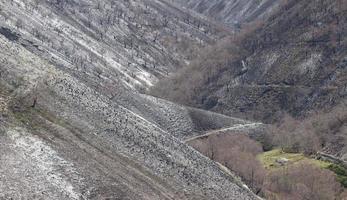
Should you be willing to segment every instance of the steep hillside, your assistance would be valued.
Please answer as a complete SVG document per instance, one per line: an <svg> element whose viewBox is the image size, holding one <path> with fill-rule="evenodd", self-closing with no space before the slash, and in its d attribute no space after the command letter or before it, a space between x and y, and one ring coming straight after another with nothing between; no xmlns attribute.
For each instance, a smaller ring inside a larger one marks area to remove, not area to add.
<svg viewBox="0 0 347 200"><path fill-rule="evenodd" d="M93 70L93 67L87 67L88 64L97 65L111 66L118 75L131 86L150 86L156 81L158 77L162 77L173 71L180 62L189 61L193 49L212 41L216 36L216 28L204 21L194 17L162 1L146 1L141 3L134 1L99 2L91 1L13 1L9 2L3 1L1 14L3 23L2 33L6 32L6 28L10 28L21 35L24 40L28 40L26 45L35 49L35 45L50 51L55 57L56 62L64 60L75 66L72 71L93 73L103 77L111 74L107 69Z"/></svg>
<svg viewBox="0 0 347 200"><path fill-rule="evenodd" d="M256 199L257 197L244 187L238 178L184 143L184 139L201 134L206 130L251 123L246 121L204 111L192 109L139 93L153 84L160 78L177 69L178 63L187 62L193 57L194 48L203 46L222 36L224 32L206 21L191 15L164 1L155 0L147 1L104 1L84 0L72 1L0 0L0 163L0 199L147 199ZM200 126L201 120L208 121L210 125Z"/></svg>
<svg viewBox="0 0 347 200"><path fill-rule="evenodd" d="M254 23L245 29L238 35L222 42L214 47L204 51L197 61L192 63L187 69L183 70L165 83L157 84L160 86L153 92L173 100L230 115L236 115L271 122L277 119L282 113L287 112L297 117L302 116L313 110L332 107L346 98L347 56L346 25L347 21L346 6L346 1L325 1L315 0L305 1L289 0L280 10L274 14L264 23ZM164 91L175 91L169 93Z"/></svg>
<svg viewBox="0 0 347 200"><path fill-rule="evenodd" d="M241 24L250 22L258 20L266 19L270 14L274 10L278 8L282 1L280 0L224 0L174 0L179 4L185 7L193 10L217 21L219 21L233 27L239 28Z"/></svg>

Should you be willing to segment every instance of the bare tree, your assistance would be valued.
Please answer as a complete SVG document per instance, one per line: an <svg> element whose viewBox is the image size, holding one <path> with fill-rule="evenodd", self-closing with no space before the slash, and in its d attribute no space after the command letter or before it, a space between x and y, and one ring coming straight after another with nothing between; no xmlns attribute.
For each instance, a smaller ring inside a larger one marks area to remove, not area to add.
<svg viewBox="0 0 347 200"><path fill-rule="evenodd" d="M292 153L296 153L301 152L307 154L315 154L321 147L319 138L315 132L314 128L311 123L302 122L295 119L288 115L286 115L282 120L279 125L276 126L271 130L273 137L274 144L280 147L283 151Z"/></svg>
<svg viewBox="0 0 347 200"><path fill-rule="evenodd" d="M294 165L285 168L271 172L265 183L265 195L268 199L303 200L310 199L329 200L333 200L337 197L340 192L341 188L340 184L336 181L336 177L333 172L325 169L322 169L309 163L303 163Z"/></svg>
<svg viewBox="0 0 347 200"><path fill-rule="evenodd" d="M256 193L260 193L262 189L262 185L265 177L265 170L260 162L256 159L256 155L262 152L262 148L260 144L252 140L248 137L241 133L237 134L233 133L234 134L225 134L217 136L215 135L210 136L206 139L202 140L195 140L188 143L200 152L213 160L221 163L227 167L241 177L246 184Z"/></svg>

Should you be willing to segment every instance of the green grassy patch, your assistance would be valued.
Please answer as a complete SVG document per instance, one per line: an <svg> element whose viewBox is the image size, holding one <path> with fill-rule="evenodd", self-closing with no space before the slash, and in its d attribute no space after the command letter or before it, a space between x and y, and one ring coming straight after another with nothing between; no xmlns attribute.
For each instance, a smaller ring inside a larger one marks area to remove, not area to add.
<svg viewBox="0 0 347 200"><path fill-rule="evenodd" d="M323 161L317 160L313 158L306 157L304 154L298 153L286 153L279 149L273 149L275 150L268 151L258 155L258 159L262 162L265 168L265 169L270 170L276 169L281 167L281 165L276 162L276 160L283 159L288 159L288 163L286 164L297 164L301 162L308 162L313 164L322 168L328 168L331 163Z"/></svg>
<svg viewBox="0 0 347 200"><path fill-rule="evenodd" d="M343 167L339 165L335 164L331 164L326 168L332 171L337 175L337 179L341 184L343 186L346 188L347 188L347 172L346 168Z"/></svg>
<svg viewBox="0 0 347 200"><path fill-rule="evenodd" d="M327 169L333 172L337 175L337 179L339 183L340 182L343 187L347 188L347 169L342 166L328 162L314 159L315 158L310 158L300 153L286 153L279 149L273 149L275 150L268 151L258 155L258 158L262 163L266 170L270 170L269 171L277 169L283 166L276 162L276 160L283 159L283 158L288 159L288 161L287 165L296 164L298 164L305 161L313 164L321 168Z"/></svg>

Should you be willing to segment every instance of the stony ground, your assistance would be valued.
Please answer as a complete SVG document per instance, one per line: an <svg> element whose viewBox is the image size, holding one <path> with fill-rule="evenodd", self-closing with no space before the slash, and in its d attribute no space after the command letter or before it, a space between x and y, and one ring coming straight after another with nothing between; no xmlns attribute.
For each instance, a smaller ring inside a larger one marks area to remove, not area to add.
<svg viewBox="0 0 347 200"><path fill-rule="evenodd" d="M189 15L188 22L180 18L167 18L178 20L168 22L168 26L159 25L153 28L155 24L162 24L166 20L153 22L148 19L140 24L139 12L153 20L151 13L159 15L182 16L183 11L162 1L139 2L135 1L116 1L118 6L112 5L112 1L104 1L105 5L100 5L95 1L71 1L71 5L55 5L53 1L44 1L41 5L31 1L14 0L10 2L1 0L0 40L0 107L1 111L0 122L0 199L135 199L256 199L255 195L243 187L236 177L185 144L183 140L189 137L203 134L203 130L208 130L250 122L208 112L190 109L170 102L139 93L155 82L157 78L173 69L174 63L180 59L189 60L178 52L169 52L173 47L171 43L167 46L162 43L167 35L157 36L163 40L153 42L158 26L162 33L177 34L180 39L188 38L199 45L213 39L211 26L204 27L204 19L197 24L198 18ZM115 24L103 33L97 31L105 22L102 15L116 8L122 8L116 11L119 15L111 17ZM144 45L141 47L128 47L133 44L128 39ZM150 34L139 38L139 29ZM92 19L93 24L84 24L87 17ZM207 126L201 127L202 120L209 122ZM133 36L124 41L124 34Z"/></svg>

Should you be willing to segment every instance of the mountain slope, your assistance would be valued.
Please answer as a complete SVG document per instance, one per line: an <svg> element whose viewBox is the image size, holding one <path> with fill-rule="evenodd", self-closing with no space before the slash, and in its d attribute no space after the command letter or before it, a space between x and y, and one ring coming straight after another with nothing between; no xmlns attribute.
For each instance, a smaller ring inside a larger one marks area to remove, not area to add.
<svg viewBox="0 0 347 200"><path fill-rule="evenodd" d="M200 134L202 129L206 130L250 122L201 111L199 117L205 118L211 124L200 128L199 120L191 109L163 100L138 93L155 83L157 79L176 69L177 62L188 62L191 58L190 49L184 45L189 43L189 47L205 45L224 34L216 34L217 28L205 21L190 15L164 1L49 1L21 0L9 1L1 0L0 43L0 162L0 175L3 181L0 187L0 198L87 199L200 199L257 199L236 177L225 171L212 161L183 143L183 139Z"/></svg>
<svg viewBox="0 0 347 200"><path fill-rule="evenodd" d="M94 66L97 60L99 64L112 66L118 74L132 86L137 85L151 86L159 77L166 76L169 72L173 71L179 62L189 60L187 51L192 51L185 45L189 44L190 49L212 41L216 35L216 30L204 21L193 17L174 7L170 7L160 1L148 1L141 3L130 1L109 2L79 1L46 1L41 2L35 1L14 1L10 3L3 3L2 10L2 17L7 25L21 32L23 37L29 37L30 41L52 51L63 59L69 61L76 68L71 70L94 73L100 76L110 72L101 70L95 71L86 67L90 62ZM187 23L183 21L183 16L188 19ZM195 21L200 22L194 25Z"/></svg>
<svg viewBox="0 0 347 200"><path fill-rule="evenodd" d="M297 117L301 117L314 110L332 107L345 99L346 95L346 20L346 1L320 1L316 0L304 1L290 0L282 8L263 23L254 23L242 31L239 35L223 41L214 47L204 51L201 56L186 69L182 71L165 83L160 83L154 93L179 102L223 113L229 115L243 116L268 122L272 122L280 117L285 111ZM188 80L189 74L195 74ZM173 91L168 94L164 91Z"/></svg>
<svg viewBox="0 0 347 200"><path fill-rule="evenodd" d="M224 23L230 26L240 26L240 24L251 22L257 20L261 20L267 18L274 9L278 8L281 2L280 0L236 0L232 1L228 0L190 0L186 1L182 0L176 0L177 3L195 11L204 15L208 17Z"/></svg>

